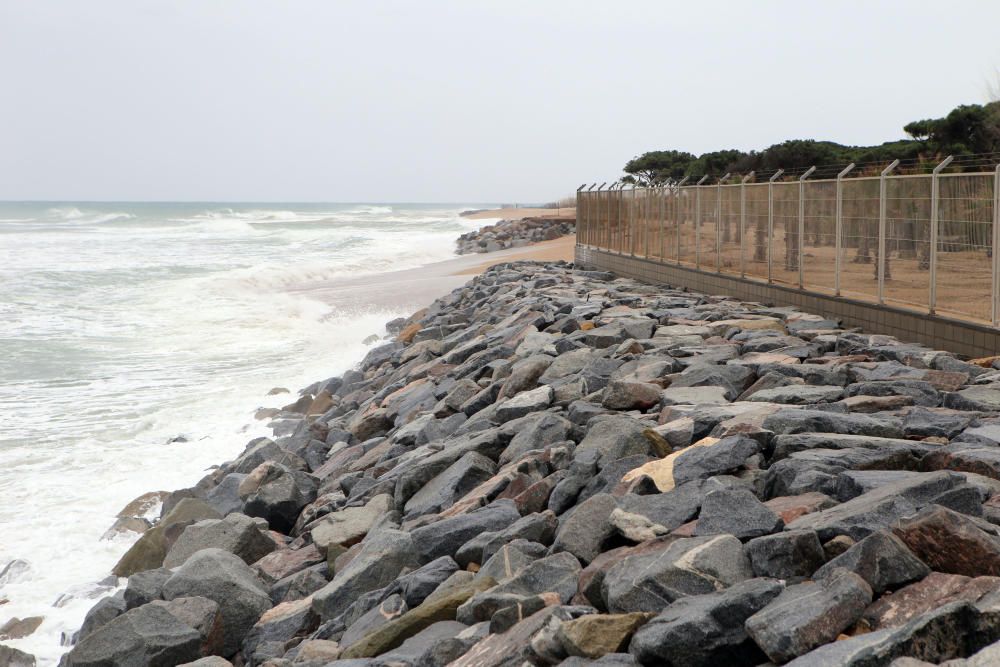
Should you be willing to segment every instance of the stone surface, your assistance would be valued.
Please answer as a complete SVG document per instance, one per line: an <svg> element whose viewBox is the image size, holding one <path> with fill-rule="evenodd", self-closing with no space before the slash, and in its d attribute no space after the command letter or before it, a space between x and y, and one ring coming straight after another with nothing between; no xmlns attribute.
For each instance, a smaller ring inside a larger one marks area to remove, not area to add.
<svg viewBox="0 0 1000 667"><path fill-rule="evenodd" d="M64 658L62 663L67 667L104 667L108 665L175 665L191 662L200 658L201 639L198 632L181 621L164 608L152 605L147 605L129 611L91 633L72 649Z"/></svg>

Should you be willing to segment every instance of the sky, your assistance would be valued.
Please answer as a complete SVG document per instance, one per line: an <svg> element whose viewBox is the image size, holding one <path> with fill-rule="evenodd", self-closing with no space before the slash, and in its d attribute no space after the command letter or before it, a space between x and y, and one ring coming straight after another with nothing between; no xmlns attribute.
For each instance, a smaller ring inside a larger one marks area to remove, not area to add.
<svg viewBox="0 0 1000 667"><path fill-rule="evenodd" d="M960 103L984 103L1000 78L1000 1L984 1L691 2L367 0L0 0L0 200L430 202L539 202L570 195L580 183L616 179L627 159L648 150L675 149L697 153L725 148L758 149L790 138L815 138L862 145L903 138L902 126L911 120L941 116Z"/></svg>

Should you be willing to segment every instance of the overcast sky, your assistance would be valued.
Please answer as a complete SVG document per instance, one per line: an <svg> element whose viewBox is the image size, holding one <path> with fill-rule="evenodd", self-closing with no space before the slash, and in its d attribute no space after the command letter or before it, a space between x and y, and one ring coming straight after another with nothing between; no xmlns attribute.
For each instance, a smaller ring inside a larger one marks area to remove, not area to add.
<svg viewBox="0 0 1000 667"><path fill-rule="evenodd" d="M788 138L814 138L862 145L901 138L906 121L943 115L959 103L983 103L1000 66L1000 3L995 0L948 2L708 2L403 1L195 0L0 0L0 199L266 201L539 201L571 193L581 182L616 178L624 161L646 150L673 148L697 153L722 148L761 148Z"/></svg>

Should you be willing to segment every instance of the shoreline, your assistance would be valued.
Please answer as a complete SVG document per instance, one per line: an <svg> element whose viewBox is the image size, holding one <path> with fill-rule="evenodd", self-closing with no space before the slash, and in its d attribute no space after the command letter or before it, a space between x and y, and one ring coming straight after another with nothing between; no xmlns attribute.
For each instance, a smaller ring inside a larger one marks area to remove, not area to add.
<svg viewBox="0 0 1000 667"><path fill-rule="evenodd" d="M562 263L510 263L530 247L488 257L467 256L378 279L361 277L316 289L336 303L363 287L403 304L455 280L463 284L408 318L390 324L396 340L372 349L355 369L304 388L295 406L275 418L273 439L257 440L194 487L169 494L157 527L143 536L115 568L144 603L88 613L91 627L67 658L98 655L128 618L186 619L176 600L197 598L206 615L222 615L224 630L211 650L226 657L310 665L377 656L421 664L500 667L511 657L554 664L570 655L621 654L651 665L685 638L653 616L671 601L647 596L682 575L712 585L676 592L731 607L748 586L761 588L739 623L738 643L726 644L736 630L694 618L720 643L683 647L694 660L713 660L713 651L822 661L845 645L836 636L867 651L861 621L900 656L911 641L893 618L951 623L956 637L972 631L965 606L950 617L943 600L912 611L896 609L883 581L864 566L869 540L895 534L894 557L906 570L892 587L930 587L928 564L947 573L953 566L921 540L922 531L974 530L988 543L987 522L1000 522L982 502L1000 494L1000 481L973 472L988 464L973 449L946 449L961 434L1000 421L1000 379L951 355L882 336L851 332L817 315L612 278L603 272L574 271ZM787 625L776 606L799 605L803 624ZM180 650L192 659L208 650L204 633ZM847 613L837 607L844 594L863 601ZM685 563L709 558L712 577ZM220 591L235 584L242 591L239 604ZM788 541L789 556L761 557ZM792 544L799 534L813 536L813 546ZM904 498L912 505L878 505L885 499ZM1000 596L1000 580L980 592ZM830 636L823 634L831 616L839 623ZM488 264L504 264L465 281Z"/></svg>

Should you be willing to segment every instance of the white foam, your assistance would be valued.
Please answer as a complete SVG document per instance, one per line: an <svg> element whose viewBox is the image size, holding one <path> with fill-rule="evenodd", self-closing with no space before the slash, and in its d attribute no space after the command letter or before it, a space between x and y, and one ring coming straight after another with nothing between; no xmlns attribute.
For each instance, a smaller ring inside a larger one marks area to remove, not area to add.
<svg viewBox="0 0 1000 667"><path fill-rule="evenodd" d="M252 416L256 408L292 402L294 395L265 396L272 386L299 387L346 370L365 354L364 339L401 313L360 304L350 312L336 311L302 291L286 289L338 277L412 267L452 256L455 236L467 229L455 209L371 206L291 207L137 207L115 204L103 210L97 206L38 208L34 220L47 221L4 235L5 260L0 267L0 353L6 361L0 371L0 568L12 559L26 559L32 567L25 579L0 586L0 596L11 600L0 607L0 619L42 615L46 619L32 636L6 643L36 655L40 665L54 665L66 648L59 645L60 634L74 632L97 597L111 590L99 584L133 539L99 540L124 505L143 492L195 484L208 467L235 457L250 438L266 431ZM7 212L0 203L0 217L24 217L23 210ZM165 444L180 434L188 441ZM113 217L128 224L105 225Z"/></svg>

